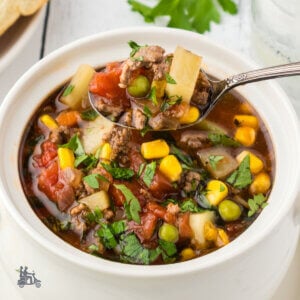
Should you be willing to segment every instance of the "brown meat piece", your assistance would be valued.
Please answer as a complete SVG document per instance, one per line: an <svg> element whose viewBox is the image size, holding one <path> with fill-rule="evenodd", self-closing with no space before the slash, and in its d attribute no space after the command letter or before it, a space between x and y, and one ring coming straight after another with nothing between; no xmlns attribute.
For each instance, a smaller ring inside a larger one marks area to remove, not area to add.
<svg viewBox="0 0 300 300"><path fill-rule="evenodd" d="M138 109L133 109L132 114L132 126L140 130L144 128L147 120L147 117Z"/></svg>
<svg viewBox="0 0 300 300"><path fill-rule="evenodd" d="M199 72L199 74L194 92L194 93L191 100L192 103L198 105L206 105L209 98L209 94L211 86L205 74L201 72Z"/></svg>
<svg viewBox="0 0 300 300"><path fill-rule="evenodd" d="M132 122L132 112L130 111L126 112L120 117L120 118L118 122L121 124L128 126L131 126Z"/></svg>
<svg viewBox="0 0 300 300"><path fill-rule="evenodd" d="M68 140L70 136L70 130L68 127L64 126L59 126L59 127L51 131L49 138L51 142L52 142L56 144L62 144Z"/></svg>
<svg viewBox="0 0 300 300"><path fill-rule="evenodd" d="M184 146L194 149L200 148L204 146L208 143L209 143L207 136L207 134L198 130L186 130L188 131L184 131L181 135L179 143Z"/></svg>
<svg viewBox="0 0 300 300"><path fill-rule="evenodd" d="M74 188L78 188L81 182L82 177L82 173L80 170L73 168L69 167L62 170L62 175L68 184L69 184Z"/></svg>
<svg viewBox="0 0 300 300"><path fill-rule="evenodd" d="M104 97L102 97L98 95L94 95L94 105L98 111L99 111L105 115L110 115L114 117L117 117L124 111L124 107L115 105L107 104Z"/></svg>
<svg viewBox="0 0 300 300"><path fill-rule="evenodd" d="M195 187L197 187L201 179L201 175L198 173L193 171L189 171L184 177L183 182L183 190L188 193L195 190Z"/></svg>
<svg viewBox="0 0 300 300"><path fill-rule="evenodd" d="M167 63L165 60L164 54L165 50L159 46L146 46L140 48L135 54L134 56L130 58L125 61L122 68L122 72L120 78L120 87L126 88L131 78L131 73L136 70L142 68L146 68L148 69L152 68L154 74L154 78L158 80L164 78L164 70L167 69ZM160 66L158 65L163 64Z"/></svg>
<svg viewBox="0 0 300 300"><path fill-rule="evenodd" d="M118 155L127 154L128 152L128 144L131 138L131 132L129 129L120 127L118 126L114 126L112 130L109 134L104 137L104 142L109 142L112 149L112 153L111 158L113 161Z"/></svg>

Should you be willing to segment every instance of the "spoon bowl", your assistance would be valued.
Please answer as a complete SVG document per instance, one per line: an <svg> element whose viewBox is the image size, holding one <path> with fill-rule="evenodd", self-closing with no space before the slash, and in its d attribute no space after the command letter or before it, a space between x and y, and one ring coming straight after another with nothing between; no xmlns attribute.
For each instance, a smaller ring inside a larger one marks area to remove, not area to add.
<svg viewBox="0 0 300 300"><path fill-rule="evenodd" d="M208 114L215 106L224 94L233 88L242 85L249 83L283 77L293 76L300 75L300 62L293 63L260 69L238 74L219 81L209 79L209 78L203 69L199 71L205 74L210 84L210 88L209 97L206 105L200 108L201 113L199 117L195 122L187 124L183 124L179 126L172 126L156 130L150 127L146 131L166 131L187 128L193 126L198 123L202 120L205 119ZM133 126L129 126L121 122L117 122L115 117L111 115L106 115L99 111L95 103L95 97L96 97L93 93L89 92L88 94L90 103L94 110L101 116L106 118L120 126L131 129L140 129ZM140 107L138 109L142 111Z"/></svg>

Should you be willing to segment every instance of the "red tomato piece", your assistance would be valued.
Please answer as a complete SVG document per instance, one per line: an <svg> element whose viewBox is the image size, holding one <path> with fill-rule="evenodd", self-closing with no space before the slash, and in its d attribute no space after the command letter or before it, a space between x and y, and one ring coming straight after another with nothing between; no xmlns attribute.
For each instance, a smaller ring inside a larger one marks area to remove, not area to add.
<svg viewBox="0 0 300 300"><path fill-rule="evenodd" d="M34 156L33 158L37 163L39 167L46 167L49 163L51 161L57 156L57 145L54 143L48 140L47 140L41 144L41 147L42 153L39 155Z"/></svg>

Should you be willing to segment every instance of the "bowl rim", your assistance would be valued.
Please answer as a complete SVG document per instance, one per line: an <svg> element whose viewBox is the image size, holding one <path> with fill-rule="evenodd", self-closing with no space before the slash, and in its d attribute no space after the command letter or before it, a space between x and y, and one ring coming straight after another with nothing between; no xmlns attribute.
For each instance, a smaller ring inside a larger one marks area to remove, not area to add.
<svg viewBox="0 0 300 300"><path fill-rule="evenodd" d="M69 245L69 250L75 249L77 251L68 251L59 247L52 242L47 240L41 233L28 223L15 206L13 202L9 199L9 195L5 188L1 177L0 180L0 194L5 207L16 222L28 235L40 245L51 253L80 267L102 273L130 277L139 277L148 278L160 276L161 277L166 276L171 277L186 273L192 273L218 265L239 256L245 251L251 249L265 237L268 235L273 228L288 212L295 203L291 200L284 210L279 212L276 220L270 220L266 227L251 239L236 247L236 240L225 247L205 256L205 260L201 257L193 260L169 265L149 266L145 266L124 264L103 259L96 258ZM142 33L146 32L158 34L162 33L167 34L171 32L186 35L192 38L200 38L207 44L240 59L249 65L256 66L251 60L245 58L241 55L218 44L199 34L183 30L157 27L129 27L125 28L112 30L82 38L71 43L56 50L31 67L17 82L6 96L0 110L0 124L1 124L6 112L13 103L14 95L22 85L25 82L37 71L45 65L49 64L54 59L71 50L76 48L82 44L87 44L97 40L99 38L112 38L123 34ZM290 101L286 101L284 105L292 118L293 126L298 126L298 121L294 110ZM281 88L273 82L268 84L276 93L286 99L288 98ZM290 197L295 197L298 192L298 187L295 183L289 192ZM295 182L299 182L300 174L299 170ZM298 129L296 139L300 141ZM224 248L232 250L226 252ZM101 260L102 262L97 264L96 261Z"/></svg>

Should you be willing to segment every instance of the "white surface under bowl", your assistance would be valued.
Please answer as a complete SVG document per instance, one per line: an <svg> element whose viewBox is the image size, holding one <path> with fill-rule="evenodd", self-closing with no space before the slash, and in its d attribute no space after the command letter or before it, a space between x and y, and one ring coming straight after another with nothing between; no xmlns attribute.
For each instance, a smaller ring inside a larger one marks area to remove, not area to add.
<svg viewBox="0 0 300 300"><path fill-rule="evenodd" d="M203 56L208 72L220 78L255 68L251 62L197 34L180 30L157 28L133 28L109 32L79 40L54 52L34 66L19 80L4 100L0 113L0 141L5 147L0 147L0 199L10 216L0 219L0 245L1 257L5 257L4 265L11 278L16 281L15 269L22 265L29 265L43 280L44 284L42 289L23 289L22 294L27 299L38 296L44 299L50 299L60 296L62 291L67 292L69 298L79 299L89 290L89 297L102 297L106 299L180 299L184 297L194 297L198 290L200 296L209 299L254 299L269 299L282 279L293 256L298 241L299 225L296 221L296 199L299 183L300 144L297 117L286 95L275 83L265 82L241 87L237 90L248 99L258 112L266 124L273 142L276 162L276 173L273 189L269 199L270 203L248 230L227 246L203 257L182 263L158 266L133 266L100 259L82 252L64 242L55 235L39 220L30 207L22 190L18 175L18 149L25 125L32 115L35 109L47 95L74 73L79 64L88 63L96 67L111 61L124 59L130 53L126 41L134 40L141 44L160 44L170 53L179 44L190 50Z"/></svg>

